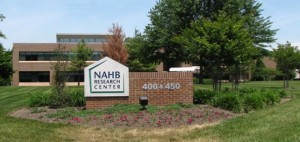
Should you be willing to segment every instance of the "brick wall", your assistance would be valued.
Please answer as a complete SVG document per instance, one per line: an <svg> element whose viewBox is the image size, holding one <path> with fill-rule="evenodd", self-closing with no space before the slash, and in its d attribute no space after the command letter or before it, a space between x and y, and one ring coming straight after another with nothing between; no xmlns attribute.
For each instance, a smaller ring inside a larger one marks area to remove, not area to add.
<svg viewBox="0 0 300 142"><path fill-rule="evenodd" d="M86 109L101 108L111 106L115 104L139 104L139 96L148 96L148 105L156 105L160 106L173 104L178 103L193 103L193 74L189 72L129 72L129 81L130 83L129 87L130 93L128 97L86 97ZM155 89L144 90L143 87L144 84L153 84ZM177 82L177 89L175 85L175 84ZM181 84L179 89L178 84ZM171 89L173 85L175 88Z"/></svg>

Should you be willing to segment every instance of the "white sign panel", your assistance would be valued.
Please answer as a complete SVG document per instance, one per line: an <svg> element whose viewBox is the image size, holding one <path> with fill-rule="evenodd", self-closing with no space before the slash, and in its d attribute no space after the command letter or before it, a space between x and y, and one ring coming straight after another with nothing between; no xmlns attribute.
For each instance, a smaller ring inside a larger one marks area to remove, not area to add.
<svg viewBox="0 0 300 142"><path fill-rule="evenodd" d="M85 68L84 72L85 82L84 91L85 89L85 97L97 97L118 96L129 96L129 68L115 61L108 57L106 57L92 64Z"/></svg>

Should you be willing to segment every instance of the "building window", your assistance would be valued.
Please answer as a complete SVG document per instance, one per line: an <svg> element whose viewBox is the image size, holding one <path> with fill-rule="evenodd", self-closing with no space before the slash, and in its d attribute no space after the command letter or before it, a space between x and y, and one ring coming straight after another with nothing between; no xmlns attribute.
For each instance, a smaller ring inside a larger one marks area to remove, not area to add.
<svg viewBox="0 0 300 142"><path fill-rule="evenodd" d="M19 74L19 82L50 82L50 72L48 71L20 71Z"/></svg>
<svg viewBox="0 0 300 142"><path fill-rule="evenodd" d="M48 61L55 60L56 54L55 52L19 52L19 61ZM95 52L97 51L93 52L93 55L91 59L92 61L96 61L102 58L103 57L103 53L101 52ZM64 52L65 57L71 59L73 56L74 58L74 52Z"/></svg>
<svg viewBox="0 0 300 142"><path fill-rule="evenodd" d="M71 39L70 43L71 42L76 42L76 39Z"/></svg>
<svg viewBox="0 0 300 142"><path fill-rule="evenodd" d="M20 60L24 61L22 60L27 61L34 61L38 60L38 55L37 54L39 53L35 52L20 52L19 55L19 60Z"/></svg>
<svg viewBox="0 0 300 142"><path fill-rule="evenodd" d="M53 52L19 52L19 61L46 61L53 60L55 56L55 53Z"/></svg>
<svg viewBox="0 0 300 142"><path fill-rule="evenodd" d="M90 43L95 42L95 39L89 38L88 41Z"/></svg>
<svg viewBox="0 0 300 142"><path fill-rule="evenodd" d="M91 59L93 61L97 61L101 59L101 53L99 52L93 52L93 55Z"/></svg>
<svg viewBox="0 0 300 142"><path fill-rule="evenodd" d="M96 39L96 43L102 43L102 39Z"/></svg>
<svg viewBox="0 0 300 142"><path fill-rule="evenodd" d="M80 82L84 82L84 73L85 72L81 71L78 76L78 72L69 71L71 72L67 72L68 76L68 82L78 82L79 79Z"/></svg>

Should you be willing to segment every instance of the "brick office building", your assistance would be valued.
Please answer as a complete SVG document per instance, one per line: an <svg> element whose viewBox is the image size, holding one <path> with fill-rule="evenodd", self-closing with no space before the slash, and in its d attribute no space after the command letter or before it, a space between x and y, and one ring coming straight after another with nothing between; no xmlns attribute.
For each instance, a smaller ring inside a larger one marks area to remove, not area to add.
<svg viewBox="0 0 300 142"><path fill-rule="evenodd" d="M52 81L53 72L51 69L51 62L54 62L55 54L54 50L57 48L60 43L65 46L67 51L65 54L69 56L73 54L70 50L76 48L78 43L82 40L84 40L88 48L92 48L94 52L91 61L87 61L88 65L104 57L105 53L103 49L103 45L106 44L106 35L100 34L56 34L56 43L13 43L13 67L14 73L12 79L12 86L49 86ZM79 76L74 72L68 72L69 78L67 85L77 85L78 78L82 83L83 86L84 78L83 72ZM163 62L156 66L156 71L161 72L163 71ZM181 63L180 66L184 67L192 65Z"/></svg>
<svg viewBox="0 0 300 142"><path fill-rule="evenodd" d="M57 34L56 37L57 43L13 43L13 68L14 72L12 80L12 86L49 86L52 81L53 72L51 69L51 63L55 57L54 49L58 47L59 43L66 47L66 51L68 51L64 53L69 56L73 54L70 49L76 48L78 43L82 40L84 40L88 48L91 48L93 51L93 55L91 61L86 61L90 64L104 57L105 55L102 46L106 43L105 36L107 35L93 34ZM78 79L83 83L83 73L79 76L74 72L68 72L69 76L68 83L70 85L74 84L75 85Z"/></svg>

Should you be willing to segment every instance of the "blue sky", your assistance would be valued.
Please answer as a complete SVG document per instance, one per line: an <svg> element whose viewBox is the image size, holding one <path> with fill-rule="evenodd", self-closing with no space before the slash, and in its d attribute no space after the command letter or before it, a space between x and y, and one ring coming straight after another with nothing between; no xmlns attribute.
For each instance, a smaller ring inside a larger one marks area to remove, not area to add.
<svg viewBox="0 0 300 142"><path fill-rule="evenodd" d="M123 29L127 37L132 37L136 28L142 32L144 28L150 21L147 16L149 11L155 4L155 0L0 0L0 13L7 17L6 19L0 23L0 30L6 35L7 39L0 39L0 42L7 48L11 49L13 43L47 43L55 42L56 33L107 33L107 29L111 27L113 23L117 23L124 28ZM300 15L299 0L258 0L258 2L262 3L263 15L265 17L271 16L270 20L274 22L272 28L279 29L276 36L275 36L278 40L271 46L275 47L277 43L284 43L288 40L295 45L300 46L300 29L298 25L300 25Z"/></svg>

